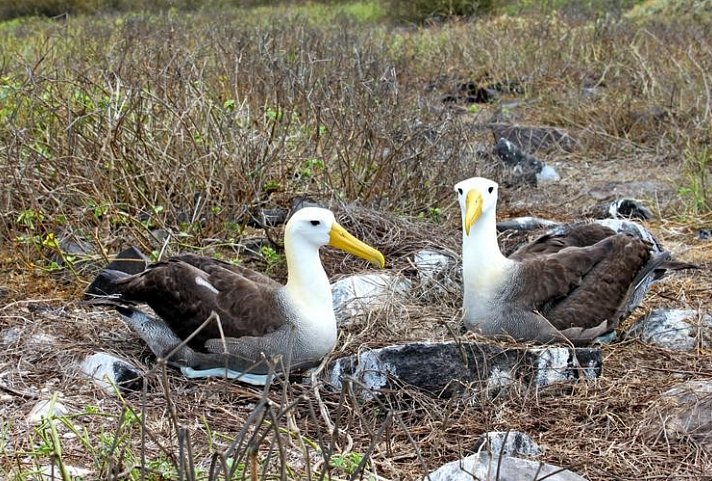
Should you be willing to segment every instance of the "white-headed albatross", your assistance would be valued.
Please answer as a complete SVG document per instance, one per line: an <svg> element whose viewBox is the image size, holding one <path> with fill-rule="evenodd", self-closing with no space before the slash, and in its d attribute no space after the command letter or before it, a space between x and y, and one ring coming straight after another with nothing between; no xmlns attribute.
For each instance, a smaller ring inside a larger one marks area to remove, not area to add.
<svg viewBox="0 0 712 481"><path fill-rule="evenodd" d="M179 366L186 375L195 377L222 373L255 384L264 384L270 368L267 360L278 359L279 365L290 369L308 367L316 364L333 349L338 338L330 285L319 256L319 247L328 245L360 257L382 268L384 264L383 254L354 237L336 222L332 212L323 208L307 207L294 213L285 226L284 240L288 279L285 286L264 275L239 266L192 254L176 256L151 265L143 272L134 275L108 270L101 272L103 293L88 292L88 297L103 294L96 302L108 301L122 306L119 310L157 356L162 357L174 351L169 363ZM147 303L161 319L153 318L126 306L139 303ZM211 321L196 333L196 329L210 317L214 311L220 322ZM185 347L175 350L180 343L192 336Z"/></svg>
<svg viewBox="0 0 712 481"><path fill-rule="evenodd" d="M641 292L637 287L660 275L658 271L669 258L669 252L651 252L651 245L632 235L619 234L604 225L585 223L543 236L508 257L501 253L498 243L496 225L497 183L488 179L477 177L462 181L455 185L461 209L463 229L463 299L464 321L467 328L487 336L508 336L516 340L541 342L570 341L576 345L585 345L606 334L612 334L620 319L629 313L630 299Z"/></svg>

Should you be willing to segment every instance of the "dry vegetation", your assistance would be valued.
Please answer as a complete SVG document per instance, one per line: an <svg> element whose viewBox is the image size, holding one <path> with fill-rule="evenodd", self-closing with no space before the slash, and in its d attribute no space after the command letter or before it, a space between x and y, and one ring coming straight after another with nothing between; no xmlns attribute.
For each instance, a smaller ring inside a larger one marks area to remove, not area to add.
<svg viewBox="0 0 712 481"><path fill-rule="evenodd" d="M663 242L684 260L702 263L704 269L659 283L640 312L659 306L708 307L710 247L695 238L695 230L712 222L709 180L712 51L707 28L698 24L668 22L640 25L612 19L573 21L555 15L456 23L420 28L393 28L319 11L317 18L263 10L201 13L16 21L0 25L0 238L0 328L19 335L3 339L0 360L0 478L28 480L49 464L89 468L89 479L220 479L232 468L243 479L411 479L468 453L481 431L514 429L526 432L545 447L544 460L570 468L592 480L629 479L700 479L711 474L709 454L689 440L665 438L649 414L659 394L683 379L711 379L712 367L707 350L682 355L628 341L605 348L604 374L598 381L534 390L523 387L493 400L478 396L474 388L451 400L403 389L379 400L361 402L350 392L281 382L266 392L224 380L188 380L173 371L163 372L136 337L111 313L88 310L76 302L97 266L124 246L136 245L155 256L190 250L235 259L283 278L279 229L249 227L253 214L261 208L290 208L294 199L310 197L337 209L346 226L387 253L388 267L408 271L410 254L428 244L458 252L458 216L451 185L472 174L499 176L497 165L476 152L493 144L490 130L474 127L494 119L565 127L577 141L573 149L536 152L562 172L563 182L536 188L506 189L501 215L533 214L568 220L607 194L641 195L663 220L650 225ZM458 292L449 292L440 299L419 300L374 313L342 331L334 357L409 339L441 340L459 336ZM150 369L144 391L118 398L106 395L76 373L75 365L88 351L112 351ZM504 99L521 101L517 107L444 105L440 98L464 81L517 85ZM24 419L37 399L50 399L57 392L70 412L56 424L27 425ZM364 265L325 251L326 270L334 277L362 269ZM71 249L68 240L85 243L81 255ZM58 470L54 477L66 479L72 474Z"/></svg>

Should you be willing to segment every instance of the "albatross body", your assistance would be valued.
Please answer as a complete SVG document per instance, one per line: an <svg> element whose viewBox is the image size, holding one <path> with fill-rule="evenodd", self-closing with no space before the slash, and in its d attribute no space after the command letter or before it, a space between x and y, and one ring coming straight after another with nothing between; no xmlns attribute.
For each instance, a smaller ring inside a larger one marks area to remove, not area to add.
<svg viewBox="0 0 712 481"><path fill-rule="evenodd" d="M319 248L324 245L333 246L383 267L384 259L381 253L352 236L336 222L332 213L326 209L307 207L296 212L286 224L284 242L288 273L288 281L284 286L264 275L239 266L191 254L178 256L151 265L143 272L133 275L107 270L103 271L105 290L112 302L124 306L118 309L132 328L138 332L157 356L162 357L172 354L168 362L180 367L186 375L195 377L222 373L256 384L263 384L272 365L277 371L314 366L336 345L337 333L330 284L319 257ZM128 307L140 303L148 304L160 318L154 318Z"/></svg>
<svg viewBox="0 0 712 481"><path fill-rule="evenodd" d="M545 235L505 258L498 246L496 224L497 183L484 178L471 178L455 185L461 207L463 226L463 308L466 327L487 336L507 336L519 340L543 342L569 341L577 345L589 344L599 337L612 332L622 318L629 314L632 298L641 297L653 278L659 277L664 264L670 258L667 252L653 253L649 244L634 236L618 233L603 225L582 223L552 234Z"/></svg>

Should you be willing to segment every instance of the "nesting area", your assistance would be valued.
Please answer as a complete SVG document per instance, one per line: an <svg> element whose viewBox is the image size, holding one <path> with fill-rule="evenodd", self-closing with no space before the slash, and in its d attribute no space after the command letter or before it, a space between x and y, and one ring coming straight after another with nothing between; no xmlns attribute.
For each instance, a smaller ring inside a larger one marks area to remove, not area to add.
<svg viewBox="0 0 712 481"><path fill-rule="evenodd" d="M378 479L415 479L445 463L471 453L482 432L511 430L528 433L544 450L542 459L594 480L634 478L643 472L664 472L681 478L699 478L711 466L708 452L693 441L669 436L662 416L671 416L659 403L660 394L686 380L709 380L712 370L706 347L689 352L674 352L629 339L606 347L601 378L534 389L524 387L512 389L490 398L476 386L465 387L457 395L445 399L404 386L376 399L361 400L347 384L337 393L319 383L279 382L266 390L219 378L188 380L177 371L159 366L149 351L112 310L90 309L78 303L78 289L50 278L7 268L8 284L4 290L3 339L2 416L13 421L5 435L5 459L28 460L20 454L47 435L46 427L25 421L38 400L53 399L66 407L67 421L59 422L64 462L112 477L132 471L142 456L205 472L223 469L215 453L235 457L246 471L287 472L296 477L320 473L329 465L332 474L359 467ZM329 358L333 359L376 347L421 340L475 339L471 334L462 334L459 308L462 293L445 287L435 298L426 292L405 302L402 298L361 317L340 330L338 346ZM345 226L361 226L360 236L382 249L392 268L410 276L413 253L425 247L443 249L457 255L457 225L435 230L431 224L357 208L336 213ZM101 392L88 378L77 373L77 362L93 351L107 352L132 361L146 371L144 389L117 397ZM675 274L655 285L636 317L652 309L673 304L705 305L712 282L708 268L689 274ZM322 257L327 271L335 276L362 271L364 263L348 262L336 251L326 251ZM87 466L85 436L105 443L105 466ZM658 224L656 233L664 243L675 245L677 226ZM708 264L707 249L692 245L683 258ZM149 463L151 471L176 469Z"/></svg>

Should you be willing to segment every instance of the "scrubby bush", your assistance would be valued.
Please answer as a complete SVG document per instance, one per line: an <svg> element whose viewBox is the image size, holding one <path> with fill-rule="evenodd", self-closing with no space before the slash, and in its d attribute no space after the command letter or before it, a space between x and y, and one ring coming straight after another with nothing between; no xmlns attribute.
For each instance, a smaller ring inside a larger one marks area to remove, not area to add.
<svg viewBox="0 0 712 481"><path fill-rule="evenodd" d="M250 7L262 4L269 3L268 0L250 0L246 1L240 0L25 0L21 1L9 0L0 0L0 21L29 16L57 17L65 15L91 14L113 12L155 12L170 9L182 11L192 11L217 7L233 7L237 5L245 7Z"/></svg>
<svg viewBox="0 0 712 481"><path fill-rule="evenodd" d="M455 17L473 17L492 12L498 2L494 0L386 0L390 18L396 22L411 23L422 23L432 20L440 20Z"/></svg>

